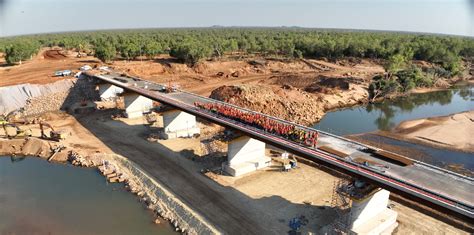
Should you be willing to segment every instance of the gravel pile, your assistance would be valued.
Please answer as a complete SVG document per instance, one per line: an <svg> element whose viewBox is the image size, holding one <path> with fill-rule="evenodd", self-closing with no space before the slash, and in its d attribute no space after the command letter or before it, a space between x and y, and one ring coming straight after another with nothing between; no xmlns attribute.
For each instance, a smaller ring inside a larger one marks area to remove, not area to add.
<svg viewBox="0 0 474 235"><path fill-rule="evenodd" d="M28 99L22 110L22 114L25 116L37 115L41 114L45 112L61 110L66 110L75 103L80 102L84 100L98 100L98 94L95 90L95 84L85 79L81 79L74 83L71 87L65 91L54 92L44 95Z"/></svg>
<svg viewBox="0 0 474 235"><path fill-rule="evenodd" d="M36 97L43 96L58 92L63 92L68 90L72 87L74 83L74 79L67 79L48 84L43 85L31 84L24 84L4 87L0 87L0 114L6 114L15 110L20 109L26 105L28 100Z"/></svg>

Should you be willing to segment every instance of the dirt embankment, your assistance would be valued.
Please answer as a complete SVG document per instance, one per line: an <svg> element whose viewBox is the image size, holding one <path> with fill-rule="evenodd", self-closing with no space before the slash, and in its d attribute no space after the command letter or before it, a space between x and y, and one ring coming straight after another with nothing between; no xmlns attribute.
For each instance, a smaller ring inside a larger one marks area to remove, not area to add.
<svg viewBox="0 0 474 235"><path fill-rule="evenodd" d="M214 98L230 101L248 108L278 116L286 119L308 125L318 121L327 110L357 104L366 101L368 96L367 88L371 78L376 74L383 72L383 68L375 62L369 60L347 61L343 60L333 63L322 60L309 59L293 60L260 58L224 58L217 60L201 62L191 67L180 63L165 54L152 60L134 61L115 61L108 65L114 69L158 83L178 85L183 89L202 95L209 96L215 89L220 88L212 94ZM76 59L75 53L56 49L45 48L38 56L18 66L5 66L0 69L0 86L28 83L35 84L42 84L52 82L62 78L53 77L55 70L72 69L75 73L81 65L88 64L93 66L101 64L94 58L89 56ZM60 100L64 98L65 94L54 96L51 100Z"/></svg>
<svg viewBox="0 0 474 235"><path fill-rule="evenodd" d="M301 123L311 123L317 121L323 114L320 101L308 94L298 92L297 90L285 91L284 89L276 87L269 88L253 85L243 85L241 86L223 86L213 91L210 97L216 99L235 104L239 106L262 112L285 119Z"/></svg>
<svg viewBox="0 0 474 235"><path fill-rule="evenodd" d="M472 140L472 133L474 133L474 111L465 112L441 117L436 117L405 121L401 123L390 133L400 137L433 145L440 147L464 151L470 152L474 152L474 144Z"/></svg>
<svg viewBox="0 0 474 235"><path fill-rule="evenodd" d="M260 85L256 84L224 86L218 88L211 93L210 97L219 100L227 102L243 107L260 112L275 116L304 125L310 125L319 121L324 115L329 110L362 103L367 101L368 95L367 91L363 85L355 84L349 82L344 78L324 78L319 81L311 83L304 87L304 90L294 86L286 84L281 86L273 85Z"/></svg>

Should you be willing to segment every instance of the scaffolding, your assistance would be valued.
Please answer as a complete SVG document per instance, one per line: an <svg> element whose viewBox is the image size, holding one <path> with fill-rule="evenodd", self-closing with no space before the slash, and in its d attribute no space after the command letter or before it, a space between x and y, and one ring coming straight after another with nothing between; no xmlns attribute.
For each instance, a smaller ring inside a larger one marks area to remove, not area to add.
<svg viewBox="0 0 474 235"><path fill-rule="evenodd" d="M331 227L332 231L338 234L348 234L350 227L349 221L350 217L350 210L352 201L347 193L347 189L351 183L345 179L339 179L334 182L331 203L331 207L335 209L336 213L336 220L332 223Z"/></svg>

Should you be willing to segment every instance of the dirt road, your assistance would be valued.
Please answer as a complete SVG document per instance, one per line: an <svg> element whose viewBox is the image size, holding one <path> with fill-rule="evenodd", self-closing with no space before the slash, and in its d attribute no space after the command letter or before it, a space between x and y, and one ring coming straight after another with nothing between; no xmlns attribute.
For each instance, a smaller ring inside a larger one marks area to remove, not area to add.
<svg viewBox="0 0 474 235"><path fill-rule="evenodd" d="M131 128L144 128L140 126L127 127L127 125L113 124L101 122L101 114L95 114L77 118L79 122L90 131L103 143L114 152L125 156L139 165L151 175L186 203L227 234L256 234L271 233L262 223L258 223L258 217L254 214L245 214L239 207L239 205L235 205L224 196L223 191L237 193L239 192L230 188L223 189L199 173L199 169L191 165L183 159L180 160L177 154L158 144L151 144L142 138L138 138L128 135L136 135L128 129ZM90 138L90 136L85 136L82 138ZM110 117L106 113L105 117Z"/></svg>
<svg viewBox="0 0 474 235"><path fill-rule="evenodd" d="M82 58L75 58L73 55L67 56L56 50L51 51L46 49L43 50L32 60L24 62L20 65L11 66L7 66L0 61L0 86L6 86L26 83L41 84L51 83L65 78L62 77L54 77L54 72L58 70L64 70L68 69L77 72L80 67L86 64L93 65L99 63L97 59L92 57Z"/></svg>

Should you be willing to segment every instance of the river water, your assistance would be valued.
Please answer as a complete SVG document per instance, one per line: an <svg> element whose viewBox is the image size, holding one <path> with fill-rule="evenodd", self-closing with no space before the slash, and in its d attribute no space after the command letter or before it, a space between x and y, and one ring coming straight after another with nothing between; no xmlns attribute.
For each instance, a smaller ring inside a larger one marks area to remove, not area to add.
<svg viewBox="0 0 474 235"><path fill-rule="evenodd" d="M380 130L389 131L403 121L408 120L438 116L443 116L470 110L474 110L474 85L462 86L452 89L411 95L407 97L398 98L393 100L388 100L378 103L343 109L328 113L315 127L319 129L340 135L346 135L372 132ZM366 134L362 137L370 141L382 143L404 148L409 148L424 154L417 156L409 156L411 157L432 164L443 167L454 164L461 166L465 169L474 172L474 154L435 148L429 146L411 143L371 134Z"/></svg>
<svg viewBox="0 0 474 235"><path fill-rule="evenodd" d="M23 158L0 157L0 234L176 234L170 225L166 223L156 225L152 222L153 218L150 211L146 210L133 194L125 191L123 184L108 184L102 176L95 169L81 168L60 164L49 163L43 159L29 157Z"/></svg>
<svg viewBox="0 0 474 235"><path fill-rule="evenodd" d="M431 117L448 115L470 110L474 110L474 86L463 86L453 89L416 94L392 100L388 100L378 103L348 108L328 113L324 117L320 122L314 126L318 129L340 135L346 135L370 132L380 130L389 130L395 127L403 121L408 120Z"/></svg>

